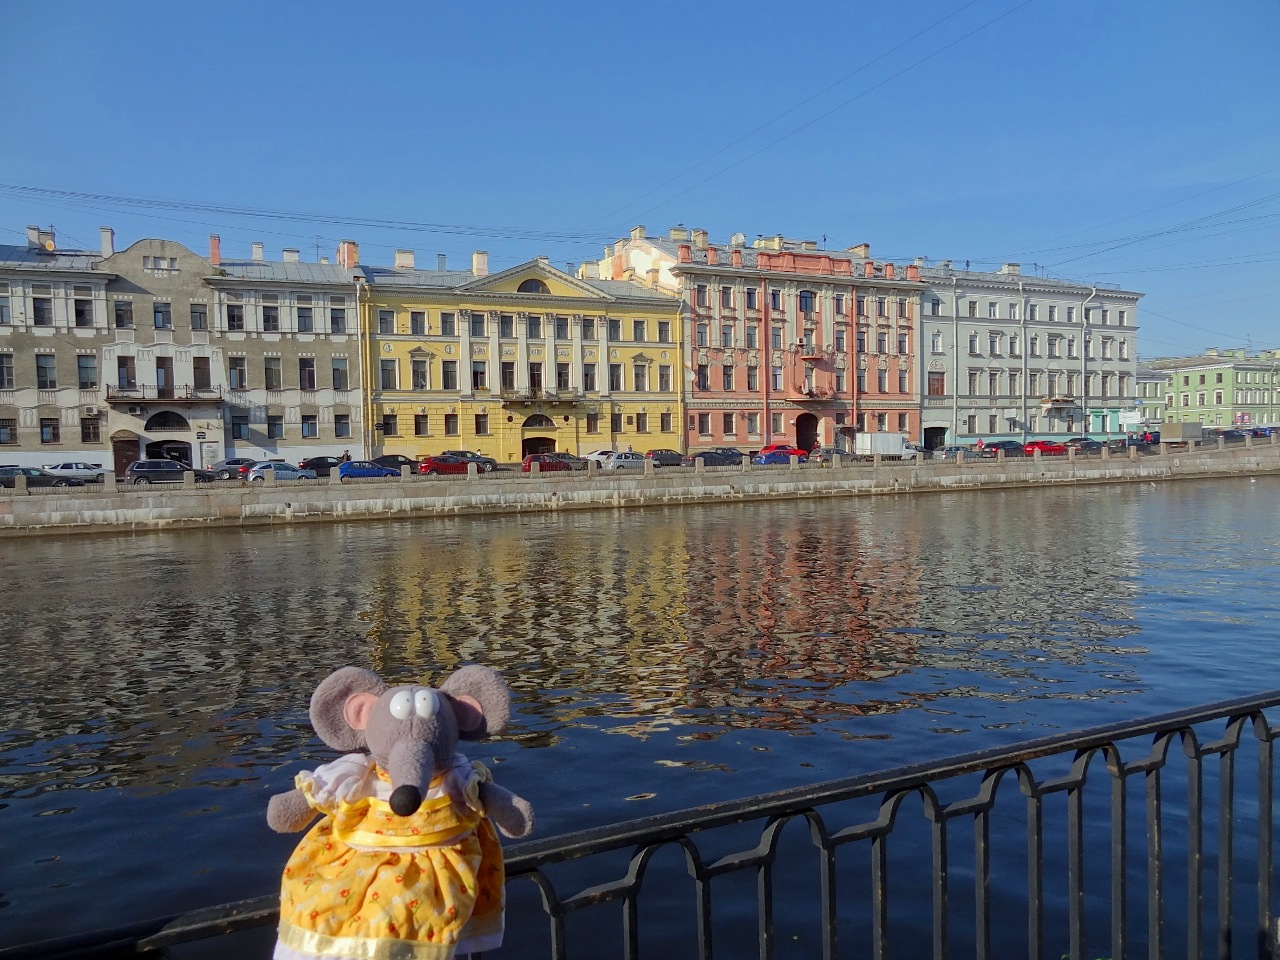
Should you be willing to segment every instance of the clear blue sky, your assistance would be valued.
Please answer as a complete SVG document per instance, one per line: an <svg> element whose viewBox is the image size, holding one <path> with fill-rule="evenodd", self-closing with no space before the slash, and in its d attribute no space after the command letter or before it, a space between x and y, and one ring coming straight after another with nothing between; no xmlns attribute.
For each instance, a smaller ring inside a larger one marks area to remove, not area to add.
<svg viewBox="0 0 1280 960"><path fill-rule="evenodd" d="M1198 352L1207 345L1280 348L1280 4L1273 0L922 0L914 4L705 2L267 3L258 2L94 3L6 3L0 85L7 106L0 164L0 242L21 243L28 223L54 224L61 244L97 247L99 225L113 225L120 247L143 237L167 237L206 252L209 232L222 234L224 257L247 257L251 241L328 256L343 236L358 240L365 261L388 263L397 246L417 250L419 265L433 266L438 251L460 267L473 249L488 249L494 270L543 254L560 264L600 258L603 246L641 222L653 233L683 222L723 241L733 232L825 240L835 250L866 240L877 259L947 258L983 269L1014 260L1057 276L1141 290L1142 357ZM174 209L113 202L102 197L181 201L224 209ZM15 186L98 196L92 199L11 189ZM302 216L283 219L245 215L269 210ZM338 223L339 216L394 225Z"/></svg>

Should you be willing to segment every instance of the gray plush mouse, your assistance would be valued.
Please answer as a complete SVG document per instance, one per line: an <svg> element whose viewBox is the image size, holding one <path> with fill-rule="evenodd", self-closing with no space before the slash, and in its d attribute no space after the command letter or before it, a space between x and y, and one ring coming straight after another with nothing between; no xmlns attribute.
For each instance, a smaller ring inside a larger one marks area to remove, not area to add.
<svg viewBox="0 0 1280 960"><path fill-rule="evenodd" d="M509 715L509 693L499 674L486 667L471 664L450 675L438 689L417 685L388 686L373 673L357 667L342 667L322 682L311 698L310 716L317 733L331 748L356 752L297 776L295 789L270 798L267 822L278 833L303 830L318 812L325 815L298 844L284 871L277 958L398 956L442 958L496 949L502 942L505 876L494 824L508 837L526 837L533 828L533 812L528 802L492 782L488 770L457 752L459 739L477 740L504 731Z"/></svg>

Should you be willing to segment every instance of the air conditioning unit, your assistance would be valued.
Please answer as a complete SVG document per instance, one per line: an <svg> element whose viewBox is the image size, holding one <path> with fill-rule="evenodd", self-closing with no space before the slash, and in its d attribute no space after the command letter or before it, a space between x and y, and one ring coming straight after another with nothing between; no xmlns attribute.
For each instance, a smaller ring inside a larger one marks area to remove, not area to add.
<svg viewBox="0 0 1280 960"><path fill-rule="evenodd" d="M98 407L90 405L83 407L83 414L88 417L95 417L99 415L100 411Z"/></svg>
<svg viewBox="0 0 1280 960"><path fill-rule="evenodd" d="M143 408L138 405L132 405L128 407L128 412L130 415L139 416L143 413Z"/></svg>

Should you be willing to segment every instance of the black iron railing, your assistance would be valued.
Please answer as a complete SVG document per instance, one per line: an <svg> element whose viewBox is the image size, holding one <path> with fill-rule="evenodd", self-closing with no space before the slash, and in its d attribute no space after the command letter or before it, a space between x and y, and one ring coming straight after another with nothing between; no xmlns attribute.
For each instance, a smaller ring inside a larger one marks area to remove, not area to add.
<svg viewBox="0 0 1280 960"><path fill-rule="evenodd" d="M1268 694L720 804L715 804L513 846L508 849L509 930L521 931L502 956L567 958L760 956L997 957L1062 958L1275 957L1272 809L1276 721L1266 713L1280 704L1280 690ZM275 899L263 898L93 935L0 951L0 958L137 955L276 921ZM808 828L805 842L786 829L793 822ZM537 935L535 911L545 916L545 936Z"/></svg>

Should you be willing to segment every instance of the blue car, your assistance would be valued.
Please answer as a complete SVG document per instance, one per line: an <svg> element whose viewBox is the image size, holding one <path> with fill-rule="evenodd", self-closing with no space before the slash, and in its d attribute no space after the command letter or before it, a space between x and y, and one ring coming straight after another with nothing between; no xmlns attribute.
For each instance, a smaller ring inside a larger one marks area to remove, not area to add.
<svg viewBox="0 0 1280 960"><path fill-rule="evenodd" d="M369 478L400 477L400 470L371 461L361 460L354 460L341 463L338 468L339 478L343 481L354 478Z"/></svg>
<svg viewBox="0 0 1280 960"><path fill-rule="evenodd" d="M752 465L789 465L791 461L791 455L781 450L757 455L751 459ZM807 456L798 456L798 462L803 464L807 462Z"/></svg>

